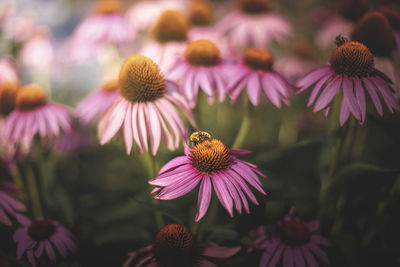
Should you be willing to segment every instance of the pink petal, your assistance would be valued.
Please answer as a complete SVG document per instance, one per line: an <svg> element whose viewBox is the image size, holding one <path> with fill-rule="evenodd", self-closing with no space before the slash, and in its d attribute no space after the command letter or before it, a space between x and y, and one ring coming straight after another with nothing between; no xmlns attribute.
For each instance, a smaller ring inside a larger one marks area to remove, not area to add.
<svg viewBox="0 0 400 267"><path fill-rule="evenodd" d="M355 90L357 101L359 105L361 113L361 122L362 124L365 120L366 114L366 103L364 90L360 81L359 78L354 78L355 88Z"/></svg>
<svg viewBox="0 0 400 267"><path fill-rule="evenodd" d="M48 240L45 240L44 243L45 249L51 261L51 262L55 262L56 260L56 258L55 253L53 248Z"/></svg>
<svg viewBox="0 0 400 267"><path fill-rule="evenodd" d="M342 78L341 76L337 76L328 84L322 92L317 101L314 107L314 112L320 111L321 110L327 107L332 100L336 94L341 84Z"/></svg>
<svg viewBox="0 0 400 267"><path fill-rule="evenodd" d="M160 169L158 174L160 175L164 173L172 170L180 166L185 164L189 164L191 162L189 158L186 156L180 156L173 159L168 162Z"/></svg>
<svg viewBox="0 0 400 267"><path fill-rule="evenodd" d="M231 217L233 217L233 204L232 199L226 187L226 186L222 180L225 178L216 173L212 173L211 176L214 187L214 189L219 200L222 205L228 212Z"/></svg>
<svg viewBox="0 0 400 267"><path fill-rule="evenodd" d="M213 243L208 243L208 247L207 245L202 251L202 255L205 256L215 258L227 258L231 257L237 253L237 252L242 248L238 246L236 247L225 247L219 246Z"/></svg>
<svg viewBox="0 0 400 267"><path fill-rule="evenodd" d="M147 123L150 127L150 136L152 155L156 155L159 146L161 141L161 127L159 119L158 121L158 116L156 112L156 108L154 104L149 102L148 104L147 102L147 119L148 119Z"/></svg>
<svg viewBox="0 0 400 267"><path fill-rule="evenodd" d="M369 94L374 105L379 115L381 116L383 115L383 111L382 106L374 85L367 79L362 79L363 85L364 83L364 88L366 89Z"/></svg>
<svg viewBox="0 0 400 267"><path fill-rule="evenodd" d="M353 80L349 78L345 77L344 77L342 82L343 94L343 98L347 103L347 105L351 112L357 119L357 120L361 121L361 113L359 105L354 92Z"/></svg>
<svg viewBox="0 0 400 267"><path fill-rule="evenodd" d="M260 88L260 79L258 73L253 73L249 76L248 80L247 89L249 99L251 103L255 106L257 106L259 102Z"/></svg>
<svg viewBox="0 0 400 267"><path fill-rule="evenodd" d="M127 108L125 120L124 118L124 137L126 148L126 153L129 155L131 151L133 142L133 138L132 113L132 106L130 103Z"/></svg>
<svg viewBox="0 0 400 267"><path fill-rule="evenodd" d="M294 267L294 261L293 248L289 247L287 247L284 252L283 261L283 267Z"/></svg>
<svg viewBox="0 0 400 267"><path fill-rule="evenodd" d="M211 199L212 193L212 189L210 179L208 175L203 175L198 195L197 212L195 220L197 223L205 215L209 207Z"/></svg>
<svg viewBox="0 0 400 267"><path fill-rule="evenodd" d="M294 260L296 267L306 267L304 258L302 254L302 252L300 248L293 248L293 254Z"/></svg>
<svg viewBox="0 0 400 267"><path fill-rule="evenodd" d="M315 100L318 94L325 84L332 76L333 75L329 74L320 79L316 84L313 89L308 102L307 105L309 108Z"/></svg>

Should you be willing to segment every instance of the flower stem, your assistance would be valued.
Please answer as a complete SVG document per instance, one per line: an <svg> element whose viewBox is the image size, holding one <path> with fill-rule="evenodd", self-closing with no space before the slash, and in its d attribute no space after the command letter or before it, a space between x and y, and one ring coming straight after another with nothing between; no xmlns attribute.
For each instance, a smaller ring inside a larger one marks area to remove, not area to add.
<svg viewBox="0 0 400 267"><path fill-rule="evenodd" d="M24 187L26 196L28 200L29 201L27 201L30 207L30 209L34 217L37 218L42 217L42 211L41 206L40 199L34 174L32 168L24 168L24 167L21 163L17 163L18 169L24 182Z"/></svg>
<svg viewBox="0 0 400 267"><path fill-rule="evenodd" d="M150 151L149 152L145 154L145 165L147 166L148 174L150 178L154 178L157 174L157 165L156 158L152 155ZM156 210L155 211L155 218L158 229L161 229L164 225L164 223L162 215L160 211ZM158 200L154 199L150 194L150 196L154 205L158 205L159 204ZM149 186L150 192L152 191L152 187L151 185Z"/></svg>
<svg viewBox="0 0 400 267"><path fill-rule="evenodd" d="M232 149L237 149L241 148L245 140L249 130L251 122L250 117L248 110L248 100L246 97L242 96L242 103L243 115L241 124L237 135L234 142L233 141Z"/></svg>

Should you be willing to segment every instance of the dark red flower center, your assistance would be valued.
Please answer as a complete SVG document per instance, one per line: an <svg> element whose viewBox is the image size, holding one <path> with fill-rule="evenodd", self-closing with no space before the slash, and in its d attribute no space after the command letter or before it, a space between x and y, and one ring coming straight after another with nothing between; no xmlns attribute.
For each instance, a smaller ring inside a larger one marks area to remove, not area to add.
<svg viewBox="0 0 400 267"><path fill-rule="evenodd" d="M33 85L27 85L20 88L17 93L15 101L15 107L22 110L31 110L38 107L45 105L47 102L46 97L43 91L39 86L35 85L31 84Z"/></svg>
<svg viewBox="0 0 400 267"><path fill-rule="evenodd" d="M192 234L185 226L177 224L169 224L161 229L156 236L154 240L152 248L154 256L158 264L163 267L184 267L195 266L197 262L200 253L199 248L197 244L195 239Z"/></svg>
<svg viewBox="0 0 400 267"><path fill-rule="evenodd" d="M205 139L198 142L192 147L190 157L192 162L192 166L202 173L211 173L216 172L227 169L230 165L231 158L229 150L222 142L216 139L212 138L213 139Z"/></svg>
<svg viewBox="0 0 400 267"><path fill-rule="evenodd" d="M153 36L158 42L162 43L166 43L172 41L182 42L187 40L187 37L189 29L189 23L187 18L184 14L179 11L175 10L165 10L158 19L152 31Z"/></svg>
<svg viewBox="0 0 400 267"><path fill-rule="evenodd" d="M369 5L368 0L343 0L338 3L338 13L348 20L352 21L356 21L360 18L361 18L363 14L369 10Z"/></svg>
<svg viewBox="0 0 400 267"><path fill-rule="evenodd" d="M217 46L212 42L208 40L199 40L189 43L185 52L185 58L191 65L196 66L213 66L219 63L221 59L220 56L220 52Z"/></svg>
<svg viewBox="0 0 400 267"><path fill-rule="evenodd" d="M395 42L392 29L390 24L388 20L382 13L378 12L368 12L358 21L353 30L351 36L354 41L360 42L367 46L374 55L384 57L390 57L395 47Z"/></svg>
<svg viewBox="0 0 400 267"><path fill-rule="evenodd" d="M298 220L293 219L288 221L282 222L282 224L278 225L277 230L278 235L282 242L292 247L301 246L309 242L311 237L311 233L304 223Z"/></svg>
<svg viewBox="0 0 400 267"><path fill-rule="evenodd" d="M242 11L246 13L257 14L266 12L270 10L270 1L268 0L238 0L238 6Z"/></svg>
<svg viewBox="0 0 400 267"><path fill-rule="evenodd" d="M213 10L212 6L208 1L202 0L193 0L189 8L189 20L191 25L202 26L211 24L213 19Z"/></svg>
<svg viewBox="0 0 400 267"><path fill-rule="evenodd" d="M35 219L28 228L28 233L31 238L36 241L40 241L47 240L53 235L56 229L54 225L51 220L45 219Z"/></svg>
<svg viewBox="0 0 400 267"><path fill-rule="evenodd" d="M330 64L335 73L339 75L344 75L350 77L366 77L370 75L373 71L374 59L372 54L368 48L364 45L358 42L351 42L344 42L334 49L331 54L330 59Z"/></svg>
<svg viewBox="0 0 400 267"><path fill-rule="evenodd" d="M15 101L18 89L20 88L20 84L16 82L5 82L1 85L0 90L0 115L5 117L6 116L13 111L13 110L15 106Z"/></svg>
<svg viewBox="0 0 400 267"><path fill-rule="evenodd" d="M141 55L133 55L124 62L121 68L119 76L119 90L121 95L127 100L131 102L151 102L163 96L166 92L165 85L165 80L158 67L151 59Z"/></svg>
<svg viewBox="0 0 400 267"><path fill-rule="evenodd" d="M251 48L246 51L245 52L243 56L243 60L246 66L252 69L257 71L259 70L263 71L267 71L271 70L274 62L274 58L272 54L268 51L263 49Z"/></svg>
<svg viewBox="0 0 400 267"><path fill-rule="evenodd" d="M122 2L119 0L99 0L94 7L93 12L96 14L114 14L119 13L122 11L123 5L122 7Z"/></svg>

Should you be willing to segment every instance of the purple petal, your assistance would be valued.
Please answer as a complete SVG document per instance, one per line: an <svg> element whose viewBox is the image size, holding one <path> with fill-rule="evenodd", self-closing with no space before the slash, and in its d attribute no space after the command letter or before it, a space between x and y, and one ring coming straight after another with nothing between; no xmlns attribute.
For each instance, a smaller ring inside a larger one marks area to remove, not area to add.
<svg viewBox="0 0 400 267"><path fill-rule="evenodd" d="M231 217L233 217L233 203L228 191L223 181L222 182L223 177L216 173L212 173L211 175L213 186L214 184L214 189L219 200L222 205L228 212Z"/></svg>
<svg viewBox="0 0 400 267"><path fill-rule="evenodd" d="M324 76L333 72L329 66L325 66L313 70L300 79L296 82L296 87L302 88L296 93L301 93Z"/></svg>
<svg viewBox="0 0 400 267"><path fill-rule="evenodd" d="M340 126L343 126L346 121L348 120L350 113L350 109L348 107L347 100L346 102L345 97L343 97L342 100L340 111Z"/></svg>
<svg viewBox="0 0 400 267"><path fill-rule="evenodd" d="M56 258L55 253L53 248L48 240L45 240L44 243L45 249L50 260L54 263L56 260Z"/></svg>
<svg viewBox="0 0 400 267"><path fill-rule="evenodd" d="M168 172L182 165L189 164L191 163L190 159L186 156L180 156L171 160L164 165L160 170L158 174L160 175L166 172Z"/></svg>
<svg viewBox="0 0 400 267"><path fill-rule="evenodd" d="M250 150L232 150L234 149L230 150L230 155L234 156L238 156L245 155L252 153Z"/></svg>
<svg viewBox="0 0 400 267"><path fill-rule="evenodd" d="M138 128L139 135L143 149L145 150L143 151L148 151L148 134L147 136L148 130L147 132L146 118L145 103L138 103L138 124L139 130Z"/></svg>
<svg viewBox="0 0 400 267"><path fill-rule="evenodd" d="M196 177L191 175L181 179L181 180L171 185L164 188L155 198L158 199L165 200L169 200L177 198L186 194L195 188L200 181L201 179L201 175L197 173Z"/></svg>
<svg viewBox="0 0 400 267"><path fill-rule="evenodd" d="M359 105L361 113L361 122L362 124L365 120L366 114L366 103L364 90L360 81L359 78L354 78L355 88L355 90L357 101Z"/></svg>
<svg viewBox="0 0 400 267"><path fill-rule="evenodd" d="M157 186L168 186L188 176L195 176L199 173L195 171L191 165L184 165L170 172L164 173L160 175L149 181L149 185L150 184Z"/></svg>
<svg viewBox="0 0 400 267"><path fill-rule="evenodd" d="M337 76L327 85L319 97L314 107L314 112L320 111L321 110L327 107L332 100L336 94L341 84L342 78L341 76Z"/></svg>
<svg viewBox="0 0 400 267"><path fill-rule="evenodd" d="M131 151L133 142L133 135L132 116L132 105L128 105L125 119L124 120L124 137L126 148L126 153L129 155Z"/></svg>
<svg viewBox="0 0 400 267"><path fill-rule="evenodd" d="M202 250L202 255L205 256L215 258L227 258L231 257L237 253L237 252L242 248L238 246L236 247L223 247L212 243L208 243L208 246L206 247Z"/></svg>
<svg viewBox="0 0 400 267"><path fill-rule="evenodd" d="M293 254L294 260L296 267L306 267L304 258L302 254L302 252L300 248L293 248Z"/></svg>
<svg viewBox="0 0 400 267"><path fill-rule="evenodd" d="M364 83L364 88L366 89L369 94L374 105L379 115L381 116L383 115L383 111L382 106L374 85L367 79L362 79L363 85Z"/></svg>
<svg viewBox="0 0 400 267"><path fill-rule="evenodd" d="M357 120L361 121L361 113L360 108L356 99L354 92L353 80L345 77L344 76L342 84L343 92L343 98L347 103L347 105L351 112L357 119Z"/></svg>
<svg viewBox="0 0 400 267"><path fill-rule="evenodd" d="M310 249L311 253L312 252L316 255L318 259L322 261L325 265L329 265L330 263L330 261L326 254L322 249L315 245L311 243L306 246Z"/></svg>
<svg viewBox="0 0 400 267"><path fill-rule="evenodd" d="M198 207L196 216L195 221L198 222L204 216L208 209L210 204L212 193L212 189L210 179L208 175L203 175L198 195Z"/></svg>
<svg viewBox="0 0 400 267"><path fill-rule="evenodd" d="M399 110L399 106L395 97L387 83L381 78L379 77L370 77L369 79L373 82L375 86L381 94L382 97L391 113L394 113L393 109Z"/></svg>
<svg viewBox="0 0 400 267"><path fill-rule="evenodd" d="M311 236L311 240L312 242L323 246L328 246L326 247L332 246L332 244L329 240L324 237L320 235L315 234Z"/></svg>
<svg viewBox="0 0 400 267"><path fill-rule="evenodd" d="M312 254L311 254L307 248L303 247L301 247L302 253L303 254L305 259L306 259L307 265L310 267L319 267L319 265Z"/></svg>
<svg viewBox="0 0 400 267"><path fill-rule="evenodd" d="M283 267L294 267L294 261L293 248L289 247L287 247L284 252L283 259Z"/></svg>
<svg viewBox="0 0 400 267"><path fill-rule="evenodd" d="M249 99L251 103L255 106L257 106L259 102L260 88L260 79L258 73L253 73L249 76L248 80L247 89Z"/></svg>
<svg viewBox="0 0 400 267"><path fill-rule="evenodd" d="M258 205L258 203L254 195L241 176L232 170L227 170L227 172L230 176L230 177L236 181L237 185L238 185L239 185L241 189L247 196L255 205ZM235 187L239 188L237 186ZM244 201L243 204L245 204ZM245 207L246 209L246 204ZM248 211L247 212L248 214Z"/></svg>
<svg viewBox="0 0 400 267"><path fill-rule="evenodd" d="M262 185L257 176L249 167L241 162L242 161L237 160L236 163L231 166L231 168L235 171L244 179L251 185L255 188L261 193L265 195L266 194L264 191L261 186Z"/></svg>
<svg viewBox="0 0 400 267"><path fill-rule="evenodd" d="M150 102L145 104L147 104L147 125L149 125L150 132L150 136L152 155L156 155L159 146L161 141L161 126L156 112L156 108L154 104Z"/></svg>
<svg viewBox="0 0 400 267"><path fill-rule="evenodd" d="M285 248L283 244L280 243L275 252L274 253L273 257L272 257L270 262L268 266L271 267L275 267L277 263L278 263L284 249Z"/></svg>

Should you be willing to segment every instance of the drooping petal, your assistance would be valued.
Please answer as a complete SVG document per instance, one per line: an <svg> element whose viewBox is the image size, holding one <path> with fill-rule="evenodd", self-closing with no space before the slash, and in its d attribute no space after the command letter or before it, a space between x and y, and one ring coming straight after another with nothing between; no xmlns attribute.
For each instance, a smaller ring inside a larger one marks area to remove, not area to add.
<svg viewBox="0 0 400 267"><path fill-rule="evenodd" d="M361 121L361 113L359 105L355 95L353 83L353 80L349 78L345 77L344 76L342 84L343 92L343 98L347 103L347 105L351 112L356 118L357 120Z"/></svg>
<svg viewBox="0 0 400 267"><path fill-rule="evenodd" d="M362 81L364 85L364 87L367 91L368 92L373 103L379 115L381 116L383 115L383 111L381 103L375 88L374 86L368 79L364 78Z"/></svg>
<svg viewBox="0 0 400 267"><path fill-rule="evenodd" d="M320 111L321 110L327 107L334 97L339 89L341 84L342 78L341 76L337 76L327 85L319 97L314 107L314 112Z"/></svg>
<svg viewBox="0 0 400 267"><path fill-rule="evenodd" d="M260 79L258 73L255 72L250 75L248 79L247 90L249 99L251 103L255 106L257 106L259 102L260 88Z"/></svg>
<svg viewBox="0 0 400 267"><path fill-rule="evenodd" d="M198 204L197 212L195 220L197 222L204 216L208 209L210 204L212 193L212 188L210 178L208 175L203 175L198 195L198 201L197 206Z"/></svg>
<svg viewBox="0 0 400 267"><path fill-rule="evenodd" d="M211 176L214 189L219 200L222 205L228 212L231 217L233 217L233 203L228 191L225 185L221 180L224 178L220 176L220 175L216 173L212 173Z"/></svg>
<svg viewBox="0 0 400 267"><path fill-rule="evenodd" d="M360 108L361 114L361 122L362 124L365 120L366 114L366 103L364 90L362 86L361 82L357 76L354 80L355 88L356 98Z"/></svg>

